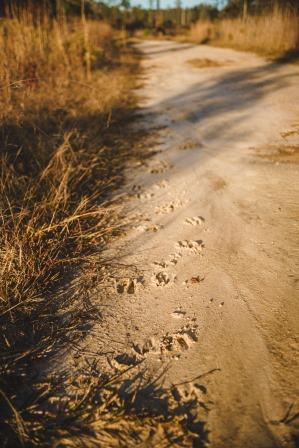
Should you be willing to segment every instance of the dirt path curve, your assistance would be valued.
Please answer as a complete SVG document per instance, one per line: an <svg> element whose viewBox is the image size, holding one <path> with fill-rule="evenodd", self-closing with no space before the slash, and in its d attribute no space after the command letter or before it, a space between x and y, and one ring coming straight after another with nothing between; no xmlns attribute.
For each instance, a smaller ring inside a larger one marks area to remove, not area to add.
<svg viewBox="0 0 299 448"><path fill-rule="evenodd" d="M153 372L167 362L166 384L188 381L206 371L219 369L205 379L206 392L191 381L184 393L197 396L202 405L210 409L207 420L212 448L263 448L295 445L297 381L296 351L298 346L298 303L296 299L296 266L296 241L299 237L294 223L298 217L299 170L298 157L299 129L299 66L275 64L254 55L231 50L160 41L146 41L137 45L144 53L145 80L141 92L142 126L160 128L156 144L148 149L160 151L141 167L128 172L128 191L133 195L129 205L141 222L123 239L120 254L125 262L137 266L141 273L134 279L118 279L116 300L105 314L107 340L115 340L111 363L125 364L144 356L148 368ZM218 66L197 68L187 61L206 58L217 62Z"/></svg>

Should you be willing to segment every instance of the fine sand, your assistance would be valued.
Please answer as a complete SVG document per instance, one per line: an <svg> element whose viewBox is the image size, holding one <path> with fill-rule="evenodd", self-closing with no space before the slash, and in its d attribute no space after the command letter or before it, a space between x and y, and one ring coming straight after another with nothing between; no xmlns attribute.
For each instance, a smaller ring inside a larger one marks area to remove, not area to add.
<svg viewBox="0 0 299 448"><path fill-rule="evenodd" d="M214 448L264 448L296 446L296 415L298 411L298 365L296 361L298 346L298 239L299 149L299 66L280 65L251 54L224 49L162 41L145 41L136 45L144 54L142 87L139 91L141 114L137 125L153 133L148 150L157 153L139 166L128 167L127 176L127 212L135 219L127 235L116 243L111 253L124 265L124 276L113 280L114 293L104 309L96 345L108 349L107 370L117 370L143 360L149 375L165 370L160 381L165 385L186 383L177 389L183 395L196 397L205 414L210 446ZM194 378L209 371L200 384ZM88 345L96 344L91 336Z"/></svg>

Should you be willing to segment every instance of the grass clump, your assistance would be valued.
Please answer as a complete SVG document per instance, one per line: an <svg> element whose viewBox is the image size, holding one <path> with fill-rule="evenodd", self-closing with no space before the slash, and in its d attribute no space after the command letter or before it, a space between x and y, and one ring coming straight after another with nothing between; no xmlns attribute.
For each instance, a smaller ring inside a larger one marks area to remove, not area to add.
<svg viewBox="0 0 299 448"><path fill-rule="evenodd" d="M215 45L235 48L239 50L252 51L271 56L282 56L288 54L298 57L299 47L299 23L297 14L289 10L274 9L272 12L257 16L249 16L245 18L226 18L215 21L199 21L191 27L188 38L190 41L198 43L209 43Z"/></svg>

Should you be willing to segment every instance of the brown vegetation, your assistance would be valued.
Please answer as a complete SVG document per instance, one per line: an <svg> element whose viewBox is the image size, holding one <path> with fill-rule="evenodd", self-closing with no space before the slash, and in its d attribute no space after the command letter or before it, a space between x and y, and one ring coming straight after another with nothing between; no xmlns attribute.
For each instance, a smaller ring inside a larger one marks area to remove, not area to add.
<svg viewBox="0 0 299 448"><path fill-rule="evenodd" d="M259 16L249 16L245 19L241 18L235 18L213 21L199 21L191 27L188 38L193 42L200 43L209 43L220 46L225 46L248 51L253 51L272 56L277 56L284 55L288 53L295 53L299 51L299 25L298 16L293 12L286 10L275 9L273 12Z"/></svg>

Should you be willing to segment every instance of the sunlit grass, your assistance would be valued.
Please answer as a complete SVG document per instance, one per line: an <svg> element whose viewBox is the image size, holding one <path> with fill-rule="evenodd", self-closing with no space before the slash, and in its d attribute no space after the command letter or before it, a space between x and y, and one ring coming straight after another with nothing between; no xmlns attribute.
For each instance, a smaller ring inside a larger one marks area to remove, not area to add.
<svg viewBox="0 0 299 448"><path fill-rule="evenodd" d="M231 47L244 50L259 52L269 55L278 56L282 55L288 52L293 52L299 49L299 25L298 16L288 10L284 11L277 9L271 13L259 16L249 16L245 19L241 18L219 20L214 22L205 21L205 22L200 21L192 26L189 35L189 39L197 43L209 43Z"/></svg>

